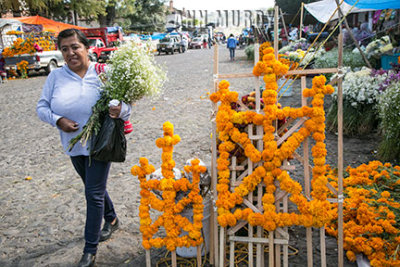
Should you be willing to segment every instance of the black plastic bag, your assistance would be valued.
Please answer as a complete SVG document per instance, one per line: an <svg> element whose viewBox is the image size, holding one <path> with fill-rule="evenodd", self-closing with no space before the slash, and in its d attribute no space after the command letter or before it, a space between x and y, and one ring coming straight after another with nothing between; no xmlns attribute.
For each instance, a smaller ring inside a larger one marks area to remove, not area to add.
<svg viewBox="0 0 400 267"><path fill-rule="evenodd" d="M91 157L98 161L115 162L124 162L126 157L127 144L126 139L124 133L124 121L121 119L113 119L108 114L104 116L104 120L100 130L97 135L92 138L90 148L90 153Z"/></svg>

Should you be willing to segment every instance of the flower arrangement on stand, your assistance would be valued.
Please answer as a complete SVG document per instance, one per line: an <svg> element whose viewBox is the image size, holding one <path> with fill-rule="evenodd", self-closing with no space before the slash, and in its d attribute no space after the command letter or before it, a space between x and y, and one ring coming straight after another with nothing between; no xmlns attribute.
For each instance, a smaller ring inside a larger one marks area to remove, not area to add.
<svg viewBox="0 0 400 267"><path fill-rule="evenodd" d="M303 93L305 97L313 97L312 107L293 108L287 107L279 109L277 105L277 79L285 75L289 67L275 59L273 48L266 48L262 60L257 63L253 70L254 76L262 76L265 83L265 89L262 93L264 115L251 111L234 111L231 104L237 102L238 93L229 90L229 82L224 80L219 83L219 90L210 95L210 100L216 103L220 102L216 118L218 137L220 143L218 147L219 156L217 160L218 180L217 189L219 198L216 202L218 213L218 223L223 227L236 225L238 220L248 221L252 226L261 226L268 231L272 231L279 227L298 225L321 227L331 220L330 205L326 198L328 190L326 186L325 165L326 150L324 142L325 136L323 100L325 94L333 93L333 87L325 84L325 77L321 76L314 78L312 89L305 89ZM312 184L312 200L308 201L302 193L302 186L290 177L287 171L281 169L282 162L290 157L300 145L307 136L312 136L316 143L312 150L314 164ZM243 178L241 183L231 192L230 187L230 155L236 144L240 144L249 160L258 165L250 174ZM304 117L309 117L302 128L291 136L279 146L275 138L275 121L286 117L294 119ZM263 181L265 185L265 192L262 197L263 213L258 213L248 208L242 209L238 208L243 202L245 196L254 191L257 185ZM276 211L274 194L277 189L275 181L279 182L280 189L289 193L291 201L298 206L299 213L282 213ZM256 149L248 134L235 127L236 124L262 125L264 130L264 150L260 151Z"/></svg>
<svg viewBox="0 0 400 267"><path fill-rule="evenodd" d="M203 241L201 232L204 206L199 186L200 180L200 173L206 172L206 167L199 165L200 160L196 159L191 161L191 166L185 166L185 171L192 174L192 184L188 179L182 178L176 181L173 169L175 165L173 158L173 147L180 141L180 137L173 132L173 126L169 121L163 124L164 137L156 139L156 145L163 150L161 157L162 161L161 167L164 178L160 180L152 179L147 180L145 176L155 172L155 167L149 164L147 158L140 158L140 166L133 166L131 170L132 175L137 176L140 182L141 191L140 192L141 197L139 210L140 222L140 230L143 236L142 246L147 250L153 247L159 248L164 246L170 251L175 251L177 247L187 247L200 245ZM190 203L193 207L193 224L180 214ZM163 213L153 222L150 216L151 208ZM176 194L181 191L190 191L189 195L179 200L176 204ZM154 238L160 227L164 228L166 233L166 237L158 237ZM157 190L162 192L162 199L160 199L150 190ZM183 230L189 234L181 236Z"/></svg>
<svg viewBox="0 0 400 267"><path fill-rule="evenodd" d="M400 180L400 166L393 166L388 163L384 164L378 161L372 161L367 164L363 164L356 168L347 167L344 182L344 201L343 212L344 224L343 228L344 234L344 249L349 260L356 261L356 255L362 253L367 256L372 267L388 266L400 266L400 206L399 202ZM326 229L327 233L337 237L338 232L337 219L327 225ZM327 168L327 175L331 184L337 189L337 174L331 168ZM337 205L336 203L332 213L337 213Z"/></svg>

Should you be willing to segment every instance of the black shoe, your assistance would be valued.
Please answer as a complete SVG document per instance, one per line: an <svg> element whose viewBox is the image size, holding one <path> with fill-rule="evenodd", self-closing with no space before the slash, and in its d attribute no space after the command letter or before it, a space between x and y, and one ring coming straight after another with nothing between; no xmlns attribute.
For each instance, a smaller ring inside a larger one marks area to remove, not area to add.
<svg viewBox="0 0 400 267"><path fill-rule="evenodd" d="M90 253L84 253L79 263L78 262L78 267L91 267L95 266L95 255Z"/></svg>
<svg viewBox="0 0 400 267"><path fill-rule="evenodd" d="M101 229L100 240L98 241L102 242L107 240L111 237L112 233L118 229L119 227L119 221L117 217L113 226L111 223L112 222L105 222L105 223L102 230Z"/></svg>

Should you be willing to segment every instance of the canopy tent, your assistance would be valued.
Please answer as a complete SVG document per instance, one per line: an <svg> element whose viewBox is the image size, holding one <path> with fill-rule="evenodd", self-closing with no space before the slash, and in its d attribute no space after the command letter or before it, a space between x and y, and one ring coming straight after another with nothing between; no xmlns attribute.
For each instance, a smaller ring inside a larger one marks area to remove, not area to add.
<svg viewBox="0 0 400 267"><path fill-rule="evenodd" d="M11 19L19 21L23 23L39 25L42 25L44 31L51 31L57 33L65 29L72 28L81 29L85 29L85 27L82 27L70 24L55 21L37 15L37 16L10 18Z"/></svg>
<svg viewBox="0 0 400 267"><path fill-rule="evenodd" d="M353 6L356 2L355 7L362 9L372 9L376 10L389 9L400 9L400 1L398 0L343 0L348 4Z"/></svg>
<svg viewBox="0 0 400 267"><path fill-rule="evenodd" d="M335 11L337 7L336 1L334 0L322 0L322 1L305 4L304 5L307 11L319 21L323 23L326 23L334 12L336 12L335 13L331 20L335 20L338 19L339 13L340 12ZM351 13L355 13L369 11L367 10L354 7L352 10L352 5L346 4L348 3L343 2L340 7L343 13L343 14L347 14L351 9ZM347 2L351 0L346 0L346 2ZM339 3L341 2L340 0Z"/></svg>

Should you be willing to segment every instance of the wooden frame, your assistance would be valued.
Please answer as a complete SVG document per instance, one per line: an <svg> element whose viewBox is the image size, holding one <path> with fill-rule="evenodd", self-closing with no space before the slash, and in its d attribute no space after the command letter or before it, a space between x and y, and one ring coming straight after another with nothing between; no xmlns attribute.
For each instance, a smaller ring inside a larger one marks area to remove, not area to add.
<svg viewBox="0 0 400 267"><path fill-rule="evenodd" d="M286 228L279 228L265 236L262 227L255 227L257 232L246 222L240 222L235 226L227 229L221 227L218 238L217 212L214 208L212 227L214 231L213 250L214 255L210 256L210 263L221 267L225 266L226 256L225 258L226 244L229 243L229 266L234 267L234 256L235 242L248 242L248 265L253 267L253 245L256 245L256 267L264 266L264 245L269 247L269 266L288 266L288 251L289 235ZM214 48L214 92L218 91L218 81L222 79L245 78L254 77L256 96L256 112L260 113L260 80L251 73L222 74L218 73L218 44ZM339 191L327 186L337 198L329 200L339 203L339 238L338 247L339 255L338 266L343 267L343 184L341 175L339 175ZM343 49L341 34L339 40L339 61L338 68L296 70L288 71L288 75L301 75L301 90L306 89L306 75L312 74L339 73L341 69L341 65ZM343 151L342 118L341 77L338 81L338 126L338 172L343 173ZM303 144L303 158L296 153L295 157L303 164L304 170L305 194L307 198L311 200L311 167L309 161L308 139ZM216 190L217 180L216 159L217 141L215 116L212 120L212 167L212 186L214 202L217 198ZM243 175L237 177L237 170L247 170L244 175L249 175L255 166L249 158L243 165L237 165L236 157L233 157L231 167L231 189L237 186ZM243 203L255 211L260 212L262 208L261 200L263 187L262 183L257 186L257 200L251 192ZM248 136L255 144L258 150L262 150L263 142L262 143L263 130L262 126L256 126L256 135L253 135L253 126L248 126ZM307 256L307 266L313 267L312 228L306 228ZM277 189L276 196L276 208L287 212L288 206L288 196ZM326 257L325 228L319 228L320 238L321 266L326 267ZM236 232L247 225L248 237L235 236ZM259 61L259 44L254 44L255 64ZM277 33L277 19L280 11L276 5L275 10L275 24L274 32ZM299 120L289 131L294 131L303 124L304 120ZM277 38L274 38L275 57L278 58L278 45ZM213 115L217 113L217 105L213 102ZM306 99L302 97L302 106L308 105ZM282 168L290 168L294 166L285 166ZM281 250L283 255L281 260Z"/></svg>

